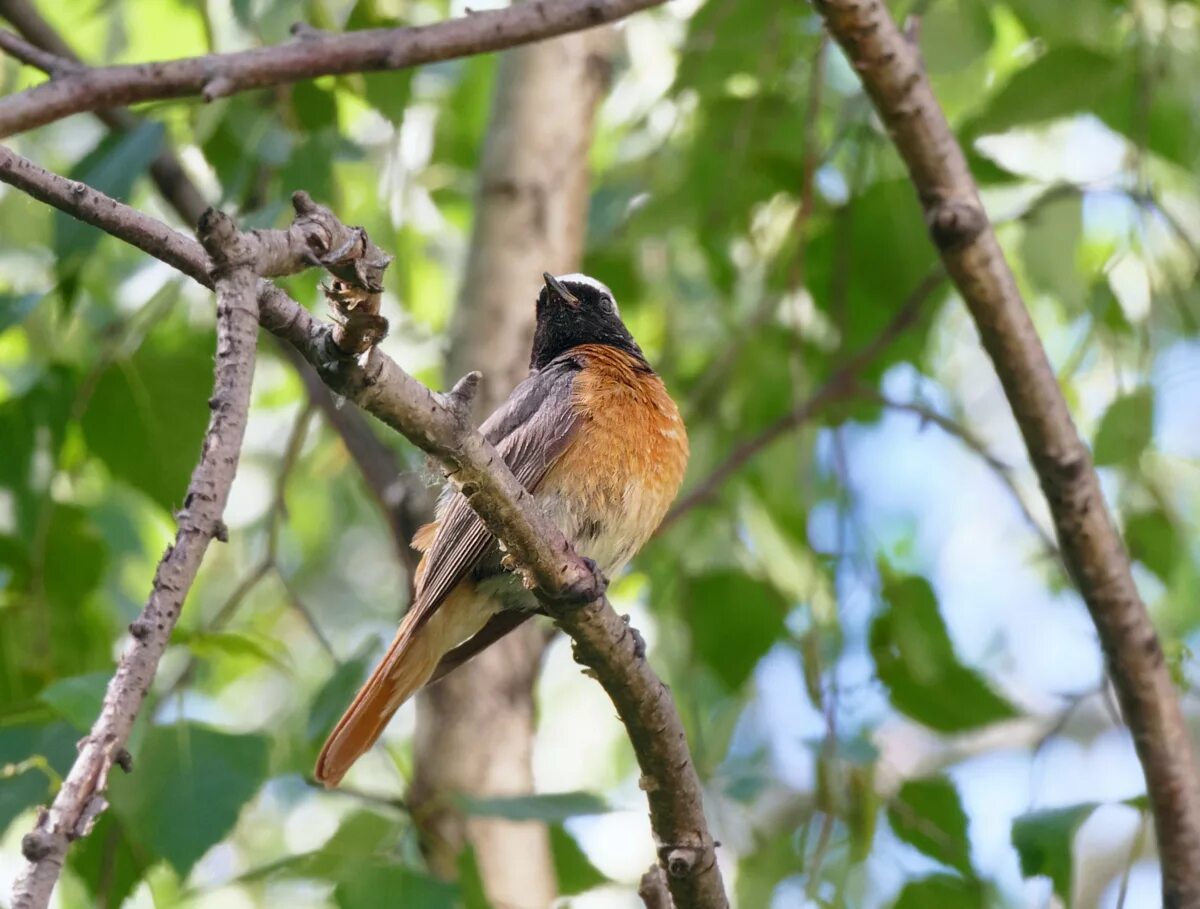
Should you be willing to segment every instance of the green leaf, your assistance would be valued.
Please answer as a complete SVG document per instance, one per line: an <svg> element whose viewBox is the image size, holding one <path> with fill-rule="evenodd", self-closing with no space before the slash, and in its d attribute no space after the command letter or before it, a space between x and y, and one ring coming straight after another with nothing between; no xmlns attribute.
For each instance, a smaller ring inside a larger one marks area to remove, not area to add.
<svg viewBox="0 0 1200 909"><path fill-rule="evenodd" d="M894 706L903 713L933 729L944 732L956 732L977 728L1017 716L1017 711L1009 702L995 693L981 676L958 661L939 613L935 596L928 582L919 576L886 579L882 595L888 607L873 620L868 640L879 678L888 689Z"/></svg>
<svg viewBox="0 0 1200 909"><path fill-rule="evenodd" d="M1070 312L1078 312L1084 307L1086 289L1077 264L1077 255L1083 234L1082 198L1077 192L1065 195L1057 195L1049 201L1037 203L1027 219L1020 249L1026 273L1034 287L1057 298Z"/></svg>
<svg viewBox="0 0 1200 909"><path fill-rule="evenodd" d="M21 323L32 311L44 296L39 293L31 293L22 295L0 294L0 333L12 327Z"/></svg>
<svg viewBox="0 0 1200 909"><path fill-rule="evenodd" d="M607 802L598 796L587 792L565 792L561 793L489 798L476 798L465 796L461 798L463 810L472 815L504 818L508 820L523 821L559 822L575 816L603 814L611 810Z"/></svg>
<svg viewBox="0 0 1200 909"><path fill-rule="evenodd" d="M145 853L166 859L183 879L202 856L232 830L245 803L259 790L267 775L268 739L256 734L230 734L192 723L150 728L135 760L136 774L130 778L117 773L109 783L113 805L125 828Z"/></svg>
<svg viewBox="0 0 1200 909"><path fill-rule="evenodd" d="M1153 439L1154 401L1152 388L1145 387L1115 399L1102 417L1094 440L1094 459L1097 466L1131 465L1135 463Z"/></svg>
<svg viewBox="0 0 1200 909"><path fill-rule="evenodd" d="M605 884L610 880L591 863L572 835L559 825L555 824L549 830L551 850L558 884L558 893L562 896L575 895Z"/></svg>
<svg viewBox="0 0 1200 909"><path fill-rule="evenodd" d="M120 201L127 201L136 180L148 167L157 155L164 141L165 129L161 123L146 121L129 133L114 132L108 135L70 170L69 176ZM101 230L57 211L54 223L54 251L68 304L73 297L79 269L94 249L103 234Z"/></svg>
<svg viewBox="0 0 1200 909"><path fill-rule="evenodd" d="M1030 125L1073 114L1087 111L1112 88L1128 78L1124 66L1113 57L1088 48L1076 46L1059 46L1052 48L1028 66L1018 72L988 101L983 110L964 126L964 132L970 137L1006 131L1018 126Z"/></svg>
<svg viewBox="0 0 1200 909"><path fill-rule="evenodd" d="M204 405L211 393L213 377L212 335L165 335L161 332L152 334L132 358L117 361L101 375L81 422L88 449L102 460L116 477L143 491L168 511L182 504L190 475L197 460L209 409Z"/></svg>
<svg viewBox="0 0 1200 909"><path fill-rule="evenodd" d="M44 725L25 724L0 727L0 835L6 829L16 816L26 809L41 804L48 804L54 794L58 780L68 772L76 754L77 731L63 721ZM51 770L49 774L43 766L43 762Z"/></svg>
<svg viewBox="0 0 1200 909"><path fill-rule="evenodd" d="M758 662L784 633L788 603L775 587L739 571L717 571L688 579L684 594L684 610L696 654L732 691L740 688L750 676Z"/></svg>
<svg viewBox="0 0 1200 909"><path fill-rule="evenodd" d="M457 909L458 893L455 886L408 869L392 866L373 866L361 870L352 877L339 883L333 893L338 909L396 909L402 905L405 909Z"/></svg>
<svg viewBox="0 0 1200 909"><path fill-rule="evenodd" d="M1022 874L1027 877L1045 876L1050 878L1054 891L1066 904L1070 903L1073 877L1072 844L1075 833L1097 807L1097 803L1086 803L1078 805L1029 813L1015 819L1012 827L1011 840L1019 855Z"/></svg>
<svg viewBox="0 0 1200 909"><path fill-rule="evenodd" d="M1125 538L1132 557L1141 562L1164 582L1169 582L1183 554L1183 549L1175 525L1162 510L1152 510L1129 516L1125 523Z"/></svg>
<svg viewBox="0 0 1200 909"><path fill-rule="evenodd" d="M112 672L99 672L65 678L49 684L40 695L40 699L74 727L82 731L89 730L99 715L108 683L112 676Z"/></svg>
<svg viewBox="0 0 1200 909"><path fill-rule="evenodd" d="M921 18L920 39L921 55L930 74L947 73L962 69L976 62L987 53L993 43L994 31L988 9L983 0L954 0L933 4Z"/></svg>
<svg viewBox="0 0 1200 909"><path fill-rule="evenodd" d="M968 835L968 821L953 783L944 776L906 782L888 807L888 821L897 837L938 861L961 872L966 877L973 876Z"/></svg>
<svg viewBox="0 0 1200 909"><path fill-rule="evenodd" d="M985 902L985 895L983 887L979 882L966 880L946 874L937 874L908 883L893 906L893 909L983 909Z"/></svg>

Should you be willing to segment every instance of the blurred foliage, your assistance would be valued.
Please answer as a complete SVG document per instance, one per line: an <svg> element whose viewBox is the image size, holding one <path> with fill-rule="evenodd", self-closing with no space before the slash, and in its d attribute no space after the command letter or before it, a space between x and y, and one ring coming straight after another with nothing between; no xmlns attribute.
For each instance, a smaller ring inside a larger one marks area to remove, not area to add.
<svg viewBox="0 0 1200 909"><path fill-rule="evenodd" d="M919 317L860 368L853 391L775 440L652 542L614 592L635 614L683 710L731 888L741 909L800 906L995 907L1072 903L1079 850L1133 853L1081 832L1097 806L1141 791L1126 737L1105 713L1098 650L1077 597L1011 501L1017 493L1046 530L1034 478L970 323L933 269L936 261L905 173L847 64L805 4L699 0L632 19L595 143L586 269L612 286L627 320L683 406L693 444L688 486L698 485L734 450L802 404L846 360L875 341L915 293ZM211 551L131 743L136 775L112 780L111 809L69 855L62 906L486 906L472 854L464 854L458 883L428 875L401 799L411 763L411 725L399 721L342 793L322 793L305 780L317 747L392 630L407 588L382 519L335 432L308 414L302 386L272 342L263 340L245 456L228 518L232 541ZM1166 0L919 0L891 4L896 15L920 14L919 42L936 90L965 149L1077 421L1092 446L1181 689L1194 684L1200 500L1198 248L1200 244L1200 6ZM12 851L69 766L76 741L95 716L127 626L139 609L196 456L212 379L213 320L210 296L115 241L7 189L0 199L0 624L0 848ZM177 223L146 174L157 150L171 144L207 195L251 225L284 224L290 191L303 187L397 256L388 276L389 352L435 385L475 204L475 180L496 68L488 56L405 72L342 76L203 103L190 99L144 106L144 124L124 135L79 116L15 140L21 153ZM610 826L644 814L635 766L607 707L580 717L587 679L542 692L543 794L461 803L466 812L549 822L560 891L581 906L627 905L653 847L643 826ZM438 0L60 1L38 5L89 62L134 62L283 41L296 18L328 30L427 23L464 10ZM3 58L0 91L17 91L45 78ZM939 490L917 503L903 496L914 462ZM623 866L610 830L645 839L636 863ZM426 476L424 462L405 442L379 431L410 471ZM1100 765L1120 783L1092 794L1082 768ZM946 419L934 428L893 411L885 400ZM316 304L313 275L286 282L297 299ZM933 447L935 435L969 430L968 446ZM1095 867L1111 897L1125 868ZM947 532L939 515L958 502L963 527ZM955 580L978 566L979 578L967 591ZM996 753L1018 769L997 777Z"/></svg>

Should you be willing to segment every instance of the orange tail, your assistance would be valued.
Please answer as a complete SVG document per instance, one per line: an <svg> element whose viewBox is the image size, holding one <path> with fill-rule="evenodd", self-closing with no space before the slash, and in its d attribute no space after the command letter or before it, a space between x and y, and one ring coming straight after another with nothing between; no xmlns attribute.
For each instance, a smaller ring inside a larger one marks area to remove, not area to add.
<svg viewBox="0 0 1200 909"><path fill-rule="evenodd" d="M358 693L327 739L317 760L314 777L329 789L336 786L354 763L373 745L399 707L429 680L446 652L481 628L495 610L486 598L477 596L470 588L453 592L415 634L413 628L416 611L412 610L406 615L388 652Z"/></svg>

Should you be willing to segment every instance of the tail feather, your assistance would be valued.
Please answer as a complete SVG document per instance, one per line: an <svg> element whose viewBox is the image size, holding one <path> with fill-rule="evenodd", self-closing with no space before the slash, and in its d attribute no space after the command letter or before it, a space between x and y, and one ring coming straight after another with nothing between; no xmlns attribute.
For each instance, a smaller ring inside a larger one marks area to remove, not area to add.
<svg viewBox="0 0 1200 909"><path fill-rule="evenodd" d="M476 597L472 591L449 597L419 630L414 630L415 611L409 610L385 656L356 696L325 742L314 769L314 777L327 788L335 787L354 763L375 743L398 708L430 680L444 654L460 642L474 634L485 624L492 613L486 598Z"/></svg>

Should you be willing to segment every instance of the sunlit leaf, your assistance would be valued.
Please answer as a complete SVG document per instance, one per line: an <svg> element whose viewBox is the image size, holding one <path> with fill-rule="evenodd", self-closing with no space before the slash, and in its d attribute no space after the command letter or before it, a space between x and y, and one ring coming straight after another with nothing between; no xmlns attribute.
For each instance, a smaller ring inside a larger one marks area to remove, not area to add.
<svg viewBox="0 0 1200 909"><path fill-rule="evenodd" d="M153 335L132 357L113 364L101 376L81 421L89 450L104 461L113 475L146 493L168 511L181 506L190 475L196 463L208 413L207 401L212 392L214 343L211 335L189 335L182 337L164 332Z"/></svg>
<svg viewBox="0 0 1200 909"><path fill-rule="evenodd" d="M85 675L63 678L49 685L40 695L40 699L76 728L80 730L89 730L98 716L108 684L112 676L112 672L98 672Z"/></svg>
<svg viewBox="0 0 1200 909"><path fill-rule="evenodd" d="M1107 54L1079 46L1061 46L1052 48L1028 66L1018 71L989 101L964 129L971 136L1003 132L1018 126L1031 125L1071 114L1087 111L1113 87L1129 77L1121 64Z"/></svg>
<svg viewBox="0 0 1200 909"><path fill-rule="evenodd" d="M968 821L953 783L944 776L906 782L889 804L887 810L889 825L898 837L943 864L956 869L968 877L973 874L967 833Z"/></svg>
<svg viewBox="0 0 1200 909"><path fill-rule="evenodd" d="M395 866L373 866L361 870L352 878L339 882L333 894L338 909L395 909L398 905L410 909L457 909L458 893L456 887L415 871Z"/></svg>
<svg viewBox="0 0 1200 909"><path fill-rule="evenodd" d="M564 896L575 895L599 886L607 882L608 878L594 866L580 847L573 836L556 823L550 827L549 835L559 894Z"/></svg>
<svg viewBox="0 0 1200 909"><path fill-rule="evenodd" d="M1149 445L1153 437L1154 403L1153 391L1149 388L1142 388L1116 399L1104 414L1097 430L1093 449L1095 462L1099 466L1110 466L1135 463L1140 455Z"/></svg>
<svg viewBox="0 0 1200 909"><path fill-rule="evenodd" d="M1017 711L1009 702L994 692L981 676L958 661L938 610L937 603L929 583L924 578L910 576L886 580L883 593L887 606L872 622L869 639L879 678L887 688L894 706L912 718L938 731L953 732L976 728L1017 716Z"/></svg>
<svg viewBox="0 0 1200 909"><path fill-rule="evenodd" d="M731 689L737 689L748 679L757 663L783 634L788 603L773 586L741 572L721 570L689 579L684 595L683 606L685 618L691 631L693 646L698 656Z"/></svg>
<svg viewBox="0 0 1200 909"><path fill-rule="evenodd" d="M1172 520L1160 509L1138 513L1127 518L1125 524L1125 538L1132 557L1141 562L1164 581L1169 581L1183 552L1178 533Z"/></svg>
<svg viewBox="0 0 1200 909"><path fill-rule="evenodd" d="M1071 899L1073 875L1072 846L1075 833L1097 807L1097 803L1086 803L1068 807L1034 812L1015 818L1010 838L1019 855L1022 874L1028 877L1045 876L1050 878L1055 893L1067 904Z"/></svg>
<svg viewBox="0 0 1200 909"><path fill-rule="evenodd" d="M124 827L144 853L166 859L183 878L203 855L230 832L246 802L256 793L266 777L268 740L261 735L224 733L192 722L151 728L134 757L136 772L134 776L115 775L109 782L113 806L124 823Z"/></svg>
<svg viewBox="0 0 1200 909"><path fill-rule="evenodd" d="M984 887L978 882L965 880L949 875L939 874L922 878L907 884L894 904L892 909L982 909L986 905Z"/></svg>

